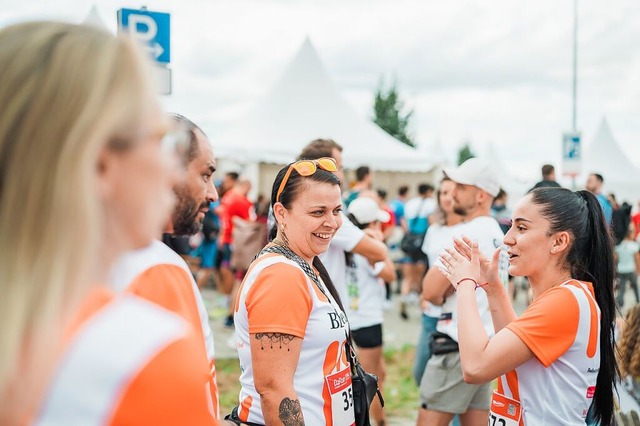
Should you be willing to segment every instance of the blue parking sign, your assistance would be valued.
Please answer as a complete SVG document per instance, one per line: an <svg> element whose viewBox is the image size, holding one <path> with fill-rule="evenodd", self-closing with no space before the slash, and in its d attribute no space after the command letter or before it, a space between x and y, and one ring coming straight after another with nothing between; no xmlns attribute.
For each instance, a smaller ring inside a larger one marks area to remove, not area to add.
<svg viewBox="0 0 640 426"><path fill-rule="evenodd" d="M581 170L582 149L581 144L581 132L568 132L563 134L562 145L562 164L563 174L573 176L580 174Z"/></svg>
<svg viewBox="0 0 640 426"><path fill-rule="evenodd" d="M170 13L153 12L145 10L127 9L122 9L118 10L118 23L119 31L124 31L130 33L133 37L146 44L151 57L156 61L160 63L170 63Z"/></svg>

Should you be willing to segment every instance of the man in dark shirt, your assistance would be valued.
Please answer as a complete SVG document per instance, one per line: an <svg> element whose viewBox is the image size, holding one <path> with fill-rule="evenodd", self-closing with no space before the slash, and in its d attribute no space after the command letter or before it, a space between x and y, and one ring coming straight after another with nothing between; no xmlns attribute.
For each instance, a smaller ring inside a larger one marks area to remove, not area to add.
<svg viewBox="0 0 640 426"><path fill-rule="evenodd" d="M536 183L534 187L530 191L537 188L544 187L562 187L555 181L555 169L553 165L549 164L546 164L541 167L542 179L540 182Z"/></svg>

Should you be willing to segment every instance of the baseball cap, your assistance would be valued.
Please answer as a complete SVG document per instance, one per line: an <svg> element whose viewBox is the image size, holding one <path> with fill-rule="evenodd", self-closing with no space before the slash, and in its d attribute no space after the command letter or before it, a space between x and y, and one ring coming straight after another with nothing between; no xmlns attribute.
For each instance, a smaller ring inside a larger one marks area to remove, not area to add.
<svg viewBox="0 0 640 426"><path fill-rule="evenodd" d="M380 208L374 199L367 197L358 197L349 204L347 211L347 213L352 214L359 223L363 225L376 221L379 221L385 223L389 221L390 217L389 213L381 209Z"/></svg>
<svg viewBox="0 0 640 426"><path fill-rule="evenodd" d="M444 168L443 173L454 182L466 185L472 185L486 192L493 197L496 197L500 189L500 185L494 169L490 163L484 160L477 158L470 158L456 168Z"/></svg>

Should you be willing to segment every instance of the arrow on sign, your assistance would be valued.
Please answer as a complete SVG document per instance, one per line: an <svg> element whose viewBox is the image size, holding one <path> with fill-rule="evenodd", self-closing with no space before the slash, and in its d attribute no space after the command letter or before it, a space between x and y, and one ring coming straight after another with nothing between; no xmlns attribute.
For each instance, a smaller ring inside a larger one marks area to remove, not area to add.
<svg viewBox="0 0 640 426"><path fill-rule="evenodd" d="M147 48L151 54L154 59L158 58L164 53L164 49L162 47L159 43L155 43L151 46L147 46Z"/></svg>

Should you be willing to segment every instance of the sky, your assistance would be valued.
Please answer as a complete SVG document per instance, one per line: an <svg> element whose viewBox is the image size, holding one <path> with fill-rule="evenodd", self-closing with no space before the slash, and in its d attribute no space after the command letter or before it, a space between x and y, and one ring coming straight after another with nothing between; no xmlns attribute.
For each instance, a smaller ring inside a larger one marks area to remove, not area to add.
<svg viewBox="0 0 640 426"><path fill-rule="evenodd" d="M549 161L561 169L561 137L572 125L573 0L476 1L388 0L152 0L142 3L102 0L96 2L77 0L0 0L0 26L27 20L51 19L81 22L94 4L108 28L116 29L116 12L120 7L135 8L145 5L151 11L169 12L172 16L172 52L173 94L162 99L168 110L178 111L199 123L212 139L251 108L278 78L307 36L311 39L330 75L345 98L363 118L371 118L375 90L382 81L395 82L406 108L414 111L409 130L418 144L428 147L438 142L452 161L462 143L469 142L474 152L481 155L492 145L511 174L519 177L536 178L541 165ZM578 82L577 127L588 147L603 117L607 119L619 144L635 164L640 166L640 48L640 3L636 0L613 1L578 0Z"/></svg>

